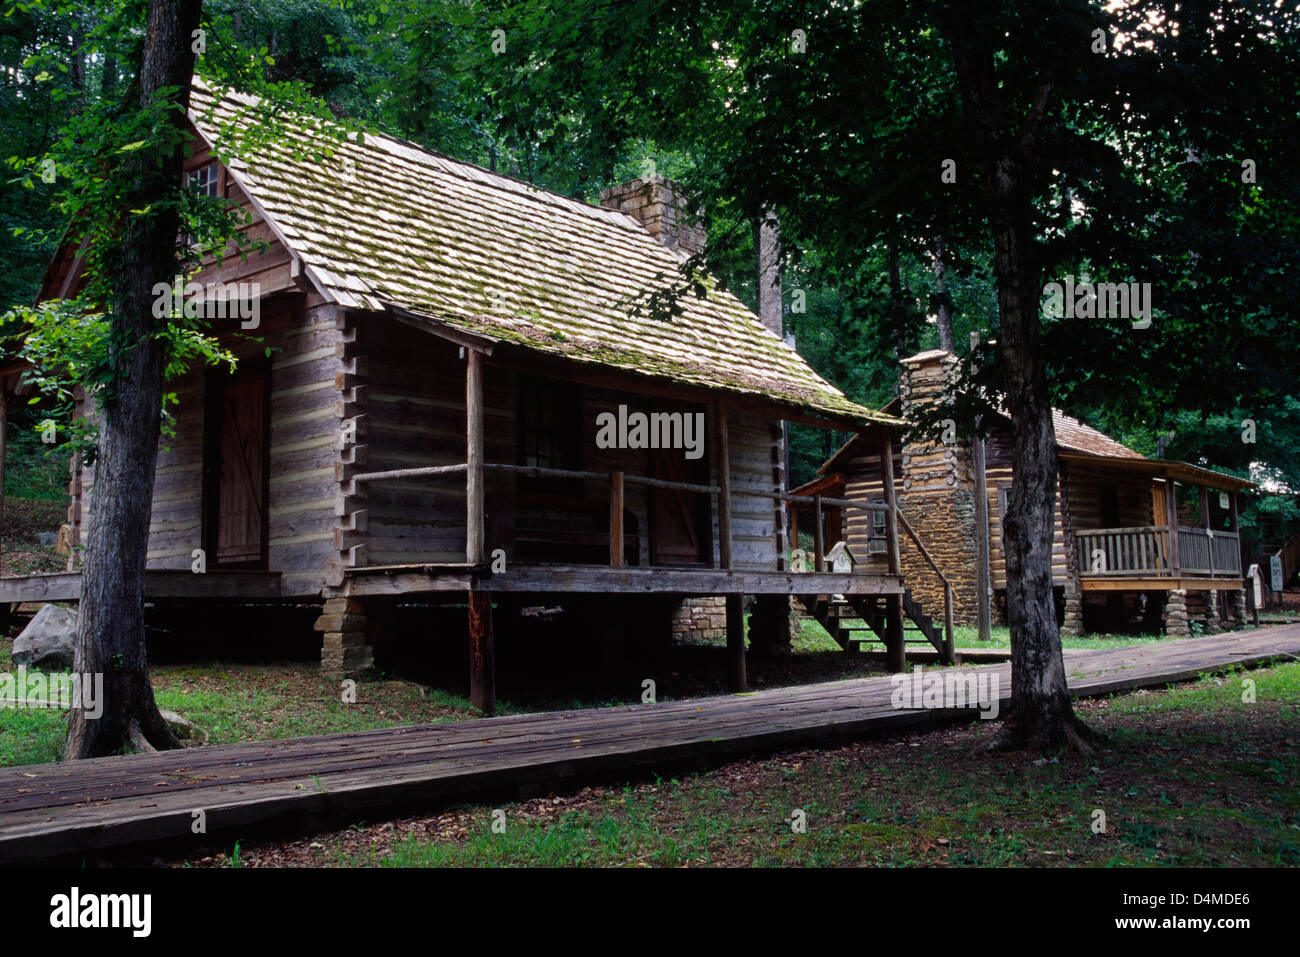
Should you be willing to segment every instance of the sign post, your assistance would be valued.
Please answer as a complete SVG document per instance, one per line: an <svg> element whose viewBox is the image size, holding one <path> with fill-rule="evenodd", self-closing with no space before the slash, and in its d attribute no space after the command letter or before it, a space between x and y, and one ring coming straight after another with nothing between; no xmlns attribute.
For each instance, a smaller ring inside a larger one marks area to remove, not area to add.
<svg viewBox="0 0 1300 957"><path fill-rule="evenodd" d="M1255 627L1259 627L1259 609L1263 602L1263 577L1258 564L1251 564L1246 576L1250 583L1247 594L1251 608L1253 623Z"/></svg>

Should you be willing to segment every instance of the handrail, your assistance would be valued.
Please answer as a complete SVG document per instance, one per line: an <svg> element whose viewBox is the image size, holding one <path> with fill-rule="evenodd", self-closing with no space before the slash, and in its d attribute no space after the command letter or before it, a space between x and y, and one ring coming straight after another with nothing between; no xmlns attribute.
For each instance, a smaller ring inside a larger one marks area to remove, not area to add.
<svg viewBox="0 0 1300 957"><path fill-rule="evenodd" d="M896 507L894 516L917 547L920 553L944 586L945 600L945 654L948 663L953 663L955 659L954 609L953 588L951 583L941 570L901 511Z"/></svg>

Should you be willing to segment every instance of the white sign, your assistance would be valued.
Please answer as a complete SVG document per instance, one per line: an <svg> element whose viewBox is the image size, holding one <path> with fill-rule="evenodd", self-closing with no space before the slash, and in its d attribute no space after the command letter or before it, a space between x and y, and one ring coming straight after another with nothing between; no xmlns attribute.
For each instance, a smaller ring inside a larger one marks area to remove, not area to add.
<svg viewBox="0 0 1300 957"><path fill-rule="evenodd" d="M1229 493L1225 491L1221 491L1219 494L1219 502L1220 508L1226 510L1230 508L1230 498Z"/></svg>
<svg viewBox="0 0 1300 957"><path fill-rule="evenodd" d="M1270 557L1271 585L1272 590L1279 592L1284 591L1283 572L1283 568L1281 558L1278 554Z"/></svg>
<svg viewBox="0 0 1300 957"><path fill-rule="evenodd" d="M1250 581L1253 601L1252 608L1259 609L1263 607L1263 581L1262 574L1258 564L1250 565L1247 573L1247 577Z"/></svg>

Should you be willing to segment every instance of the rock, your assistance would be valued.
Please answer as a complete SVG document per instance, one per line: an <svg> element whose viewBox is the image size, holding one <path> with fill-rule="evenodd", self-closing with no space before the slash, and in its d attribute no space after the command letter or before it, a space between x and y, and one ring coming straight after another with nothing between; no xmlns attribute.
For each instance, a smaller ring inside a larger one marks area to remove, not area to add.
<svg viewBox="0 0 1300 957"><path fill-rule="evenodd" d="M176 712L160 709L160 714L175 736L182 740L200 739L204 736L198 726Z"/></svg>
<svg viewBox="0 0 1300 957"><path fill-rule="evenodd" d="M76 642L77 616L76 610L45 604L14 641L12 654L14 663L47 672L65 670L72 668Z"/></svg>
<svg viewBox="0 0 1300 957"><path fill-rule="evenodd" d="M43 546L49 547L54 546L57 542L58 536L56 532L38 532L36 536L37 543Z"/></svg>

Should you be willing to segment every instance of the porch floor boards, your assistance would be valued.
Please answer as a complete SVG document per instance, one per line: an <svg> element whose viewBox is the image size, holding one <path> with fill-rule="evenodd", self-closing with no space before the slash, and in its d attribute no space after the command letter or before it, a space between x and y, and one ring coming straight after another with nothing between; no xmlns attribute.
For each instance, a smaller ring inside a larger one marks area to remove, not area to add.
<svg viewBox="0 0 1300 957"><path fill-rule="evenodd" d="M533 714L89 760L80 762L0 769L0 862L28 860L164 841L172 852L212 845L216 834L231 841L251 829L301 825L304 815L324 826L336 826L339 818L435 808L455 799L485 799L530 788L563 786L585 778L643 774L798 746L819 746L869 733L974 717L974 710L893 710L891 676L879 676L739 695L577 711ZM1300 654L1300 624L1110 650L1074 651L1066 659L1067 676L1073 696L1097 695L1188 679L1201 674ZM1003 706L1010 694L1008 664L965 669L999 674ZM206 812L207 835L191 834L195 810Z"/></svg>

